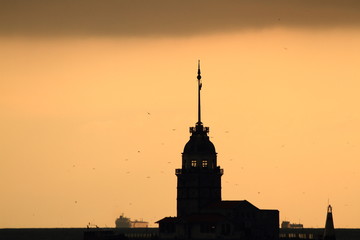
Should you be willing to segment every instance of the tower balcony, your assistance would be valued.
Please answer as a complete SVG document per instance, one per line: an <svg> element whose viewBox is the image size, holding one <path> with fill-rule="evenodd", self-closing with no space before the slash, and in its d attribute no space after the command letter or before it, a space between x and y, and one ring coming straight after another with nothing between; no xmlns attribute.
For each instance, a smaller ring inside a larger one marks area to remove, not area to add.
<svg viewBox="0 0 360 240"><path fill-rule="evenodd" d="M195 127L190 127L189 130L190 133L204 133L208 134L209 132L209 127L203 127L203 125L198 125Z"/></svg>
<svg viewBox="0 0 360 240"><path fill-rule="evenodd" d="M175 174L177 175L181 175L185 173L200 173L211 172L216 174L223 175L224 171L224 170L219 167L214 168L214 169L207 168L203 168L193 167L195 168L183 169L185 168L179 169L175 169Z"/></svg>

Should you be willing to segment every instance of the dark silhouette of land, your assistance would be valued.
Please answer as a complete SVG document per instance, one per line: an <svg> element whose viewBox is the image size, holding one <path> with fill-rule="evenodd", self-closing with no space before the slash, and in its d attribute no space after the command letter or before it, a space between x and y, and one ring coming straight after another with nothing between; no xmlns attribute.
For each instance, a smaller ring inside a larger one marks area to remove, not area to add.
<svg viewBox="0 0 360 240"><path fill-rule="evenodd" d="M119 237L124 236L129 239L156 239L158 236L158 228L148 228L144 229L138 228L123 228L125 229L107 228L92 229L82 228L14 228L10 229L0 229L0 239L3 240L88 240L95 236L100 237L97 239L117 239L114 237ZM294 240L301 238L290 238L284 237L290 234L294 236L304 235L305 234L314 236L313 240L323 240L324 228L314 228L292 229L283 229L279 228L280 240L285 240L289 239ZM335 229L336 235L336 240L360 240L360 229L348 229L341 228ZM90 234L95 232L92 237ZM100 232L103 232L102 236Z"/></svg>

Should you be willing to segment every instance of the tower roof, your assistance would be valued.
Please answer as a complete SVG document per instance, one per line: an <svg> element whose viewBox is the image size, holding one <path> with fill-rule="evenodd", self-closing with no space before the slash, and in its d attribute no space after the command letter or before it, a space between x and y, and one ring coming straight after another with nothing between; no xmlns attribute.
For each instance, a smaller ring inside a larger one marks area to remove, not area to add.
<svg viewBox="0 0 360 240"><path fill-rule="evenodd" d="M207 136L208 128L204 128L201 124L202 130L196 130L192 130L192 136L190 136L190 139L186 144L184 148L184 154L216 154L215 148L214 144L210 141L208 135ZM196 126L196 129L200 127ZM193 128L192 128L190 129L195 129Z"/></svg>

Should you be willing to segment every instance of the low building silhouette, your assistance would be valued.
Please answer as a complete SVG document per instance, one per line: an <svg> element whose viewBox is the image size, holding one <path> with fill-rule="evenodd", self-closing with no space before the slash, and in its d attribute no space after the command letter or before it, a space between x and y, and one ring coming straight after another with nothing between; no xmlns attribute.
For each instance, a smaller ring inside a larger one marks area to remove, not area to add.
<svg viewBox="0 0 360 240"><path fill-rule="evenodd" d="M125 217L123 213L119 218L116 219L115 224L116 228L130 228L131 226L131 222L130 218Z"/></svg>
<svg viewBox="0 0 360 240"><path fill-rule="evenodd" d="M288 228L303 228L303 224L297 223L299 224L293 223L288 222L290 221L283 221L281 224L281 228L285 229Z"/></svg>
<svg viewBox="0 0 360 240"><path fill-rule="evenodd" d="M149 224L148 222L141 220L137 220L131 221L131 219L126 217L122 214L119 218L116 219L115 224L116 228L148 228Z"/></svg>
<svg viewBox="0 0 360 240"><path fill-rule="evenodd" d="M282 222L282 227L280 230L280 240L294 240L298 239L305 240L336 240L335 232L332 213L332 209L331 205L328 205L327 214L325 224L325 229L313 228L307 228L287 227L291 226L290 222L285 222L287 221ZM337 229L339 236L338 240L360 239L360 229Z"/></svg>
<svg viewBox="0 0 360 240"><path fill-rule="evenodd" d="M133 220L135 221L131 221L131 228L148 228L149 224L148 222L140 220Z"/></svg>

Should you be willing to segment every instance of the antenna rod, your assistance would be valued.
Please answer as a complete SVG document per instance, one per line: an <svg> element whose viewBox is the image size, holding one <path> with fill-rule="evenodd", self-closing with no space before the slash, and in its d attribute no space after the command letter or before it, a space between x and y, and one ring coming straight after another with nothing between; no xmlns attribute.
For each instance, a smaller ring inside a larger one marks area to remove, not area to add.
<svg viewBox="0 0 360 240"><path fill-rule="evenodd" d="M200 95L200 91L202 87L201 79L200 62L200 60L198 60L198 73L197 77L198 81L198 120L197 124L200 125L202 124L201 119L201 106Z"/></svg>

